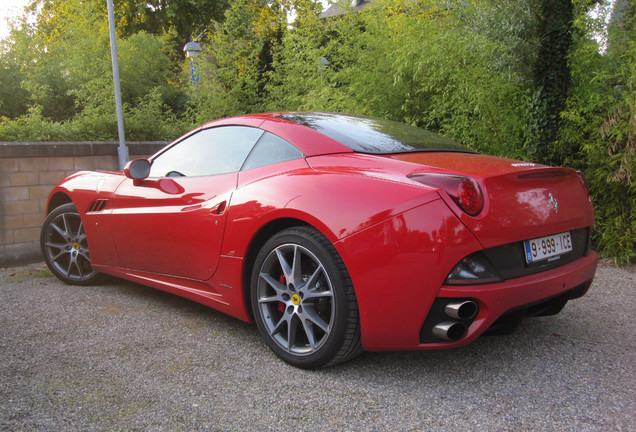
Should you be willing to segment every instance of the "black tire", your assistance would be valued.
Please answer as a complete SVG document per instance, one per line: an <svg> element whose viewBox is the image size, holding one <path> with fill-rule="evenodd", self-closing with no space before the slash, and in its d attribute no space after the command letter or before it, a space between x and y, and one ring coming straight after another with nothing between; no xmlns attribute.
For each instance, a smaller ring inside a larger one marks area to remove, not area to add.
<svg viewBox="0 0 636 432"><path fill-rule="evenodd" d="M251 276L251 302L256 323L265 342L276 355L291 365L305 369L314 369L333 365L351 359L361 352L360 328L358 306L351 279L341 258L329 240L316 230L309 227L296 227L281 231L268 240L257 255Z"/></svg>
<svg viewBox="0 0 636 432"><path fill-rule="evenodd" d="M42 254L48 267L55 276L67 284L78 285L93 285L101 279L102 275L94 270L91 265L88 243L80 216L74 204L68 203L55 208L46 218L41 229L40 242Z"/></svg>

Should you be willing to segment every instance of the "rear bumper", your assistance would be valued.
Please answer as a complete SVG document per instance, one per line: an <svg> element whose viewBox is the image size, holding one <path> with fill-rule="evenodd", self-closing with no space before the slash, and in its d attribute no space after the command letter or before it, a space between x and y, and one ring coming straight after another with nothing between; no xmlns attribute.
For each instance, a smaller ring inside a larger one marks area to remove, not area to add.
<svg viewBox="0 0 636 432"><path fill-rule="evenodd" d="M490 328L501 317L515 310L531 310L533 305L538 305L547 300L561 296L565 299L579 297L585 294L592 282L598 262L598 255L595 251L571 263L555 269L532 275L518 278L495 284L461 287L451 287L445 286L438 292L438 298L470 298L477 302L479 308L479 312L468 328L465 336L457 342L448 342L421 344L419 348L425 349L458 347L472 342Z"/></svg>
<svg viewBox="0 0 636 432"><path fill-rule="evenodd" d="M500 318L514 310L531 311L530 315L536 314L533 306L545 304L547 300L559 298L565 300L582 296L590 286L593 280L598 260L598 254L591 251L588 255L566 265L539 273L492 284L468 286L442 286L437 295L436 299L470 299L477 303L479 310L475 318L470 322L465 335L460 339L454 342L441 342L421 343L410 346L394 346L388 340L386 345L380 344L365 348L376 351L385 350L403 350L407 349L416 350L445 349L463 346L472 342L489 329ZM415 331L423 333L425 321L418 329L402 329L410 332Z"/></svg>

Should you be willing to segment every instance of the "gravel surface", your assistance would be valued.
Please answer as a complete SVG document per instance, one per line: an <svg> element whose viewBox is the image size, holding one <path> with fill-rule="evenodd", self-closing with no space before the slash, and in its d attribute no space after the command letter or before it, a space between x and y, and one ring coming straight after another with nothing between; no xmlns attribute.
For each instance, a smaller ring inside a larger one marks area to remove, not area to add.
<svg viewBox="0 0 636 432"><path fill-rule="evenodd" d="M314 372L295 369L278 360L261 341L255 327L178 297L124 281L111 280L97 287L78 287L61 284L41 264L1 270L0 281L0 430L15 431L139 430L162 431L283 431L636 431L636 301L636 265L622 270L603 263L588 296L569 303L559 316L527 319L513 335L484 337L466 348L435 352L367 353L346 364Z"/></svg>

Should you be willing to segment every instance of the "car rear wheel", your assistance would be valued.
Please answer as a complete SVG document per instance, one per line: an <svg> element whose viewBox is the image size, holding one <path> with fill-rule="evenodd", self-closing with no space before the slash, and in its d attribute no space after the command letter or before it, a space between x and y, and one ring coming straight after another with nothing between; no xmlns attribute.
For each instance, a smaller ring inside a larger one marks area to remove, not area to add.
<svg viewBox="0 0 636 432"><path fill-rule="evenodd" d="M95 283L103 276L92 269L88 244L81 218L74 204L68 203L54 209L46 218L42 227L40 239L41 250L47 265L54 275L66 283L76 285L89 285Z"/></svg>
<svg viewBox="0 0 636 432"><path fill-rule="evenodd" d="M340 256L328 239L311 227L296 227L282 231L275 235L263 246L256 259L251 280L251 300L256 323L267 345L283 360L297 367L311 369L328 366L348 360L361 352L360 329L357 301L350 277Z"/></svg>

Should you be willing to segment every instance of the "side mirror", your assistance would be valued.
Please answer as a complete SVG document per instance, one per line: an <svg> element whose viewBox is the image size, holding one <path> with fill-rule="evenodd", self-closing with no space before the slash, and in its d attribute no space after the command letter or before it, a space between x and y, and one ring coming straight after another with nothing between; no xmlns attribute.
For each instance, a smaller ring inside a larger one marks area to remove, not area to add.
<svg viewBox="0 0 636 432"><path fill-rule="evenodd" d="M150 162L146 159L134 159L136 160L129 161L124 168L124 172L125 176L131 179L136 180L142 180L148 177L150 172Z"/></svg>

